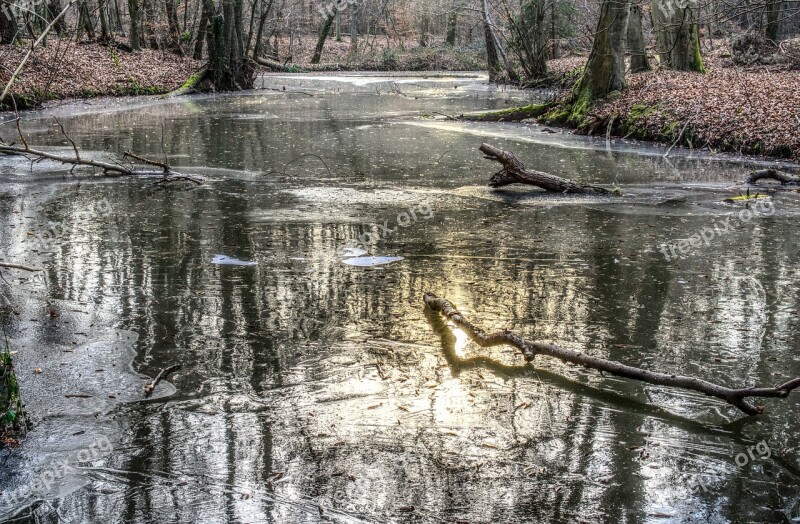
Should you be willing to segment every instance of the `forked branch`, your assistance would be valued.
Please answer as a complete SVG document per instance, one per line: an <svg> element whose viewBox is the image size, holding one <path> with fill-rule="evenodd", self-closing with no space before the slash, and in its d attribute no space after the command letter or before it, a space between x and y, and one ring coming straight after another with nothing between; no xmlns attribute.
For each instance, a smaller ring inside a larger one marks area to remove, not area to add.
<svg viewBox="0 0 800 524"><path fill-rule="evenodd" d="M651 384L693 390L725 401L749 415L758 415L764 411L764 407L755 405L745 399L750 398L786 398L793 389L800 387L800 378L795 378L785 383L772 388L749 388L733 389L693 377L655 372L592 356L576 351L553 345L529 341L508 330L488 334L468 321L448 300L426 293L423 298L426 306L440 313L468 335L470 339L483 348L507 344L517 348L528 363L541 354L618 376L637 380Z"/></svg>

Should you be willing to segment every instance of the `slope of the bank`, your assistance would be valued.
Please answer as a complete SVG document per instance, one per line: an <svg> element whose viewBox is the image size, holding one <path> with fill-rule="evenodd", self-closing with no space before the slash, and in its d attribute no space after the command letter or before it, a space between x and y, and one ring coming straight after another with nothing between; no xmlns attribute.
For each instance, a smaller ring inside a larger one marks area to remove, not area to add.
<svg viewBox="0 0 800 524"><path fill-rule="evenodd" d="M30 107L49 100L101 96L137 95L166 93L180 86L195 71L202 66L200 62L163 51L145 50L134 52L128 52L115 47L96 44L77 44L63 40L51 39L47 47L38 48L34 53L17 79L11 91L20 107ZM0 69L0 85L5 85L15 68L22 60L28 49L3 44L0 48L0 62L5 66Z"/></svg>

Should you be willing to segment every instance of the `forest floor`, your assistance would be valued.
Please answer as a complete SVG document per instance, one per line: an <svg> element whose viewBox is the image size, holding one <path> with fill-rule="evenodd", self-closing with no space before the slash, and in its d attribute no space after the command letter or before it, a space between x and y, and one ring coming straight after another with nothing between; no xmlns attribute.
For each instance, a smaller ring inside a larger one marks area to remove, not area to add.
<svg viewBox="0 0 800 524"><path fill-rule="evenodd" d="M591 109L583 125L583 132L606 135L610 126L611 136L678 144L691 148L775 157L800 161L800 72L783 66L734 66L726 56L726 47L721 47L704 55L706 74L658 70L628 75L628 89L599 103ZM550 69L553 74L566 74L583 66L586 59L575 57L550 62Z"/></svg>
<svg viewBox="0 0 800 524"><path fill-rule="evenodd" d="M485 52L479 47L454 47L446 46L442 38L431 38L428 44L423 47L414 39L388 40L384 37L370 36L359 39L356 52L351 52L350 37L344 36L340 42L333 35L328 39L323 51L320 64L311 65L311 60L316 43L316 36L307 36L290 39L284 38L279 42L277 56L279 61L296 66L299 70L332 71L480 71L486 68ZM270 49L274 56L276 49Z"/></svg>
<svg viewBox="0 0 800 524"><path fill-rule="evenodd" d="M149 95L166 93L182 85L190 75L201 67L202 63L167 52L148 50L131 53L112 47L95 44L76 44L68 40L50 39L48 47L40 47L34 52L11 90L20 108L32 107L46 101L73 98L87 98L101 96ZM0 45L0 85L4 86L27 51L24 46Z"/></svg>

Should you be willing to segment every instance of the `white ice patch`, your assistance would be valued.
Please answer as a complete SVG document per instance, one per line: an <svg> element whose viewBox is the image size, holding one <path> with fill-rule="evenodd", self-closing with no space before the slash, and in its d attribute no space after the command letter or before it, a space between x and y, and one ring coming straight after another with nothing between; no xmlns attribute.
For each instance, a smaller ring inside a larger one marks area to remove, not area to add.
<svg viewBox="0 0 800 524"><path fill-rule="evenodd" d="M403 260L403 257L391 257L371 256L369 257L361 257L347 258L343 260L343 263L348 265L362 267L369 267L387 264L402 260Z"/></svg>
<svg viewBox="0 0 800 524"><path fill-rule="evenodd" d="M253 261L245 261L219 254L214 256L212 260L212 264L224 265L247 266L253 266L258 264Z"/></svg>

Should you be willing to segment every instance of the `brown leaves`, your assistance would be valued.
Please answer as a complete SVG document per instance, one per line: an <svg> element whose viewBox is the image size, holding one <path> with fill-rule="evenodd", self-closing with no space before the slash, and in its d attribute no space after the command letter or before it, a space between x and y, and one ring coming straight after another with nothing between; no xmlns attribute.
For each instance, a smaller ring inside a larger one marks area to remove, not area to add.
<svg viewBox="0 0 800 524"><path fill-rule="evenodd" d="M201 67L201 63L188 58L183 58L165 51L142 50L135 53L128 53L119 49L93 44L77 45L54 39L48 41L48 46L38 48L11 90L12 94L34 95L39 100L94 96L162 92L177 88L194 72ZM4 45L0 49L3 64L16 66L23 58L27 49ZM4 85L9 78L13 67L1 67L0 72L0 85Z"/></svg>
<svg viewBox="0 0 800 524"><path fill-rule="evenodd" d="M635 136L664 141L673 141L685 122L689 120L691 133L689 138L695 148L709 147L729 151L800 159L800 135L797 131L800 114L800 71L771 71L765 67L748 69L725 66L719 61L709 60L706 74L669 71L658 71L629 75L629 89L616 98L602 103L592 113L604 121L616 113L626 116L630 124L632 115L639 116L634 123L638 131Z"/></svg>

